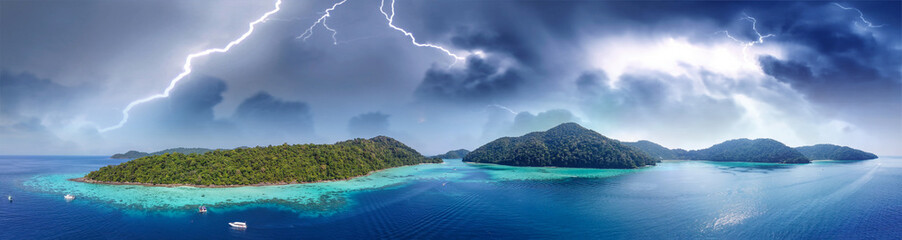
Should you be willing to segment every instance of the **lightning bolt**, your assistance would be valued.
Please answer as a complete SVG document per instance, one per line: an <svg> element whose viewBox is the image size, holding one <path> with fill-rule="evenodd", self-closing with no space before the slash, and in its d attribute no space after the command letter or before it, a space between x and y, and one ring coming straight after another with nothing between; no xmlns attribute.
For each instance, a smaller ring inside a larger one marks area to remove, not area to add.
<svg viewBox="0 0 902 240"><path fill-rule="evenodd" d="M269 16L274 14L281 10L280 6L283 0L277 0L274 9L266 13L256 20L250 23L247 31L237 39L230 42L223 48L217 48L209 49L188 55L183 66L183 71L170 81L169 86L160 94L153 95L149 97L130 102L122 112L122 118L120 122L113 126L105 128L99 130L101 133L120 128L128 121L130 110L136 106L156 99L169 97L176 84L192 72L192 61L196 58L209 55L213 53L224 53L228 51L233 47L239 44L252 34L257 24L265 21Z"/></svg>
<svg viewBox="0 0 902 240"><path fill-rule="evenodd" d="M726 30L720 31L716 33L721 33L725 34L727 38L739 43L743 46L742 50L743 56L747 58L747 49L755 45L763 43L766 38L773 37L777 35L771 34L762 35L757 29L757 19L754 18L744 13L743 12L743 17L739 19L750 21L752 26L752 29L757 36L757 40L745 42L746 41L741 41L734 37Z"/></svg>
<svg viewBox="0 0 902 240"><path fill-rule="evenodd" d="M392 0L390 4L391 14L386 13L384 10L384 4L385 0L381 0L380 7L380 11L385 17L388 22L388 25L392 28L403 33L406 36L410 38L412 44L418 47L427 47L437 49L454 58L456 60L451 64L453 65L460 60L464 60L465 58L457 55L446 49L440 46L432 44L426 43L425 44L419 43L417 41L413 34L393 24L393 18L395 14L394 5L395 1Z"/></svg>
<svg viewBox="0 0 902 240"><path fill-rule="evenodd" d="M336 3L329 8L325 10L323 15L314 22L306 31L295 39L302 39L305 41L313 35L313 30L317 25L321 24L323 27L332 32L333 45L337 45L338 43L336 36L337 35L337 31L329 27L326 22L326 19L331 16L331 12L339 6L346 2L348 0L343 0Z"/></svg>
<svg viewBox="0 0 902 240"><path fill-rule="evenodd" d="M856 8L848 7L843 6L838 3L832 3L836 6L844 10L853 10L859 13L859 17L863 23L867 24L867 27L872 28L877 28L882 27L886 24L877 25L871 24L873 23L865 19L863 12Z"/></svg>
<svg viewBox="0 0 902 240"><path fill-rule="evenodd" d="M389 27L401 32L410 39L412 44L418 47L426 47L436 49L443 52L454 59L454 62L450 65L452 66L457 63L457 61L466 59L465 57L457 55L445 48L440 46L428 43L419 43L413 34L393 24L393 20L395 13L394 5L395 1L392 0L389 7L392 13L385 12L385 0L381 0L379 10L388 22ZM336 39L337 31L327 25L327 19L331 16L331 12L339 6L343 4L348 0L343 0L336 3L329 8L325 10L323 15L309 27L300 35L295 38L300 39L305 41L311 37L314 29L317 25L321 25L332 33L333 44L337 45L340 42Z"/></svg>
<svg viewBox="0 0 902 240"><path fill-rule="evenodd" d="M230 42L223 48L215 48L206 50L188 55L183 66L183 71L170 81L169 86L165 89L163 93L150 96L142 99L136 100L128 104L122 112L122 118L120 122L113 126L98 130L104 132L121 128L129 120L129 112L136 106L156 99L169 97L176 84L192 72L192 63L195 58L209 55L213 53L224 53L228 51L233 47L239 44L252 34L257 24L266 22L270 16L280 11L282 0L277 0L275 4L275 8L249 24L249 29L237 39ZM439 50L456 60L449 67L449 68L460 60L465 60L465 57L459 56L453 53L449 50L437 45L426 43L418 43L413 34L393 24L393 18L395 13L394 6L394 0L390 4L391 14L387 13L384 9L384 0L380 2L380 11L385 17L390 27L401 32L406 36L410 38L412 44L418 47L427 47ZM321 25L332 33L333 44L338 45L337 35L337 31L327 25L327 19L331 16L331 12L348 0L343 0L334 4L323 13L306 31L296 38L306 40L313 35L313 30L317 25ZM290 21L296 19L282 20L283 21ZM511 109L505 109L507 110L513 112Z"/></svg>

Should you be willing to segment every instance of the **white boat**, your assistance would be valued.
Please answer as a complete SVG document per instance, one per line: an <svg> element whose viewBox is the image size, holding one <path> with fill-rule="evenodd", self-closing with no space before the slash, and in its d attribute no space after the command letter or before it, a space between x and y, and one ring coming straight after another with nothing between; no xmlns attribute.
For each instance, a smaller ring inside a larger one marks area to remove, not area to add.
<svg viewBox="0 0 902 240"><path fill-rule="evenodd" d="M12 197L10 196L12 195L8 196L8 199L11 203L12 201Z"/></svg>
<svg viewBox="0 0 902 240"><path fill-rule="evenodd" d="M200 212L198 213L205 213L207 212L207 208L204 206L200 206L198 211Z"/></svg>
<svg viewBox="0 0 902 240"><path fill-rule="evenodd" d="M64 200L65 199L70 201L75 199L75 196L68 194L64 196Z"/></svg>
<svg viewBox="0 0 902 240"><path fill-rule="evenodd" d="M232 222L228 223L231 227L240 228L247 228L246 222Z"/></svg>

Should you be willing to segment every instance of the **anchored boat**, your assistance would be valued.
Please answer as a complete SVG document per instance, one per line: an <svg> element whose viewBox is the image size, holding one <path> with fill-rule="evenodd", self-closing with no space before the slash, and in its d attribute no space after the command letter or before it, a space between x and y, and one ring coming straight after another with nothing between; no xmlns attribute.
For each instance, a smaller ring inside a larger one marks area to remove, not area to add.
<svg viewBox="0 0 902 240"><path fill-rule="evenodd" d="M68 194L67 193L64 197L65 200L70 201L75 199L75 196Z"/></svg>
<svg viewBox="0 0 902 240"><path fill-rule="evenodd" d="M231 227L238 228L247 228L246 222L232 222L228 223Z"/></svg>

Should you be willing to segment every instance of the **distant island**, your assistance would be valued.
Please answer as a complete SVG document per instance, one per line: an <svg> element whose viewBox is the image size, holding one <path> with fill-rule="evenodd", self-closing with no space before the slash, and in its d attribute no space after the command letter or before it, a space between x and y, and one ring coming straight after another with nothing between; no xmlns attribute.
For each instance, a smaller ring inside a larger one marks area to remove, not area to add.
<svg viewBox="0 0 902 240"><path fill-rule="evenodd" d="M780 163L810 163L809 159L796 150L787 146L782 143L772 139L765 138L752 140L743 138L726 141L705 149L689 151L678 157L682 159L716 161L745 162Z"/></svg>
<svg viewBox="0 0 902 240"><path fill-rule="evenodd" d="M658 159L681 160L739 161L746 162L805 163L815 160L866 160L878 158L875 154L848 147L829 144L822 144L790 148L775 140L769 139L758 139L754 140L744 139L735 139L705 149L688 151L681 149L669 149L658 144L644 140L636 142L623 142L624 144L635 147ZM808 160L802 159L800 155Z"/></svg>
<svg viewBox="0 0 902 240"><path fill-rule="evenodd" d="M119 164L103 167L84 176L85 177L72 180L92 183L176 186L183 185L206 187L225 187L257 185L287 184L349 179L383 169L425 163L442 163L441 159L424 157L415 150L396 140L385 136L379 136L369 139L356 139L330 144L283 145L251 148L238 148L230 150L215 150L200 154L168 153L143 157Z"/></svg>
<svg viewBox="0 0 902 240"><path fill-rule="evenodd" d="M590 168L616 168L620 169L635 168L650 165L655 165L658 160L635 148L625 145L618 141L606 137L594 131L585 128L575 123L564 123L543 132L534 132L518 137L503 137L482 146L464 156L463 161L477 163L489 163L516 166L565 167Z"/></svg>
<svg viewBox="0 0 902 240"><path fill-rule="evenodd" d="M726 141L705 149L687 151L682 149L669 149L658 144L644 140L636 142L624 142L624 144L632 146L658 159L679 160L695 160L718 161L743 162L782 163L808 163L811 161L798 151L772 139L758 139L752 140L743 138Z"/></svg>
<svg viewBox="0 0 902 240"><path fill-rule="evenodd" d="M844 146L840 146L829 144L819 144L811 146L805 146L794 148L797 150L809 159L816 160L869 160L879 158L875 154Z"/></svg>
<svg viewBox="0 0 902 240"><path fill-rule="evenodd" d="M186 148L181 147L177 148L172 148L160 151L150 153L133 150L129 151L125 153L118 153L111 156L111 158L116 159L132 159L156 155L162 155L168 153L172 153L191 154L193 153L198 154L202 154L213 150L214 149L198 148Z"/></svg>
<svg viewBox="0 0 902 240"><path fill-rule="evenodd" d="M621 142L624 144L638 149L644 152L657 159L662 160L669 160L678 159L678 154L682 155L685 154L685 151L676 151L672 150L650 141L644 140L636 142Z"/></svg>
<svg viewBox="0 0 902 240"><path fill-rule="evenodd" d="M465 149L460 149L456 150L448 151L447 153L438 155L432 156L433 158L450 159L461 159L465 157L470 151Z"/></svg>

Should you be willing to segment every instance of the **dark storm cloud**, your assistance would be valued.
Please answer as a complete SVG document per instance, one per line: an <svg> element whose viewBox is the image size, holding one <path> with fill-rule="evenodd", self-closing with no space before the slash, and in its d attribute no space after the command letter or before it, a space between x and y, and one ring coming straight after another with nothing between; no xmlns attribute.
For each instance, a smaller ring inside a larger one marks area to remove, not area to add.
<svg viewBox="0 0 902 240"><path fill-rule="evenodd" d="M26 149L36 146L51 150L55 148L71 150L75 144L62 140L44 126L38 118L27 118L9 125L0 125L0 153L8 154L17 154L28 153L21 150Z"/></svg>
<svg viewBox="0 0 902 240"><path fill-rule="evenodd" d="M171 98L156 100L136 107L124 129L104 133L104 138L149 148L205 143L220 147L274 143L310 141L305 137L316 132L332 143L349 137L391 133L409 135L408 139L428 139L432 136L448 137L450 141L411 141L410 145L434 151L476 146L480 135L511 135L538 130L578 116L597 130L654 131L654 135L690 136L694 139L737 133L732 127L744 124L746 111L732 96L745 95L764 112L792 112L798 109L836 109L836 115L804 115L846 121L848 114L839 110L857 109L855 114L883 121L876 124L852 123L898 134L898 112L899 99L900 31L899 2L852 2L845 5L860 8L873 23L887 26L873 29L862 28L856 12L843 10L827 2L725 2L537 1L397 1L394 24L416 35L417 42L439 45L459 55L474 54L450 67L450 57L435 49L413 46L405 35L388 27L376 1L348 1L329 16L330 26L337 30L338 45L334 45L329 31L318 25L309 41L294 39L334 2L284 2L282 11L260 25L246 41L227 52L197 59L193 75L178 84ZM229 42L247 29L247 22L272 9L272 1L235 1L213 5L203 2L107 2L52 3L44 1L5 1L0 9L0 68L29 73L54 80L41 88L62 90L3 92L0 105L5 118L15 111L17 120L0 123L8 134L60 135L79 126L55 124L45 115L64 115L60 119L74 119L77 111L84 126L115 124L124 105L135 98L158 93L179 70L186 54ZM656 44L669 38L699 48L743 48L717 31L727 30L740 41L754 41L756 37L743 13L758 19L757 30L777 35L749 48L749 55L765 52L774 56L756 56L762 72L774 78L760 79L758 69L747 80L743 74L711 72L693 63L673 68L690 73L684 76L653 66L643 70L625 63L623 69L606 69L608 62L637 57L630 50L602 56L595 51L637 41L630 49L642 53L641 44ZM497 109L480 111L491 103L529 112L515 114ZM390 133L387 113L354 115L374 109L390 109L393 125ZM93 95L78 90L81 82L97 85ZM764 117L765 122L784 123L786 116ZM201 77L198 73L224 78Z"/></svg>
<svg viewBox="0 0 902 240"><path fill-rule="evenodd" d="M184 146L193 147L199 143L224 145L225 147L266 145L293 142L309 141L314 138L313 116L308 105L303 102L279 99L266 92L260 92L242 101L231 117L217 119L213 109L223 101L223 94L228 88L225 81L216 77L200 75L182 81L169 97L148 103L135 108L129 121L123 128L112 133L143 138L152 145L157 145L161 148Z"/></svg>
<svg viewBox="0 0 902 240"><path fill-rule="evenodd" d="M498 62L473 56L467 59L466 68L462 69L446 69L439 67L434 67L427 71L423 81L417 89L415 94L421 100L436 100L448 102L485 104L496 100L509 98L515 94L519 86L524 80L518 70L510 68L506 69L500 66Z"/></svg>
<svg viewBox="0 0 902 240"><path fill-rule="evenodd" d="M47 79L38 78L34 74L27 72L15 73L4 70L0 72L0 117L9 119L26 116L37 117L43 117L45 113L50 112L67 111L81 99L86 94L91 92L86 86L72 87L64 86Z"/></svg>
<svg viewBox="0 0 902 240"><path fill-rule="evenodd" d="M453 36L450 40L454 47L471 51L480 51L491 54L498 55L503 55L514 58L519 62L528 65L539 64L537 56L538 54L536 50L527 45L523 38L517 38L516 33L508 29L494 29L490 30L484 29L474 29L467 27L458 27L455 31Z"/></svg>
<svg viewBox="0 0 902 240"><path fill-rule="evenodd" d="M78 146L74 142L63 140L53 131L45 125L49 123L66 122L78 111L74 107L81 103L84 97L95 92L90 86L86 85L71 87L62 85L48 79L39 78L28 72L15 73L5 70L0 72L0 153L13 154L20 154L36 146L67 151L71 151ZM82 128L74 132L85 140L97 142L98 138L97 130Z"/></svg>
<svg viewBox="0 0 902 240"><path fill-rule="evenodd" d="M765 73L775 77L780 80L796 86L810 84L818 84L814 81L822 80L819 78L815 78L814 74L811 69L806 64L790 60L782 61L772 56L762 56L758 59L762 68Z"/></svg>
<svg viewBox="0 0 902 240"><path fill-rule="evenodd" d="M607 76L604 72L599 70L599 71L586 72L581 74L576 81L576 86L578 90L581 94L590 95L597 95L602 88L601 84L608 82Z"/></svg>
<svg viewBox="0 0 902 240"><path fill-rule="evenodd" d="M779 43L793 46L782 57L760 56L758 60L764 72L778 80L787 83L804 94L810 100L819 106L827 114L839 116L859 126L880 126L881 130L870 130L872 134L902 131L899 121L902 116L902 69L902 50L898 47L902 39L902 28L899 24L902 20L899 13L901 2L851 2L843 5L859 8L874 25L884 25L873 29L861 21L858 12L845 10L827 3L817 8L807 9L782 9L762 23L773 26ZM802 12L795 17L789 12Z"/></svg>
<svg viewBox="0 0 902 240"><path fill-rule="evenodd" d="M642 129L646 131L654 131L656 137L669 136L682 136L691 135L698 139L717 138L721 133L729 132L746 111L730 98L716 98L709 95L692 93L692 80L653 72L636 72L622 75L616 83L616 88L611 86L610 80L604 77L602 72L593 71L585 73L579 77L575 84L581 87L583 103L583 108L591 120L605 123L596 129L603 133L629 129ZM709 91L726 93L735 92L754 92L747 86L726 84L720 80L724 77L702 71L700 75L710 75L702 80L708 82Z"/></svg>
<svg viewBox="0 0 902 240"><path fill-rule="evenodd" d="M307 104L303 102L295 101L287 101L279 99L265 92L260 92L244 100L238 107L233 118L240 126L250 132L266 135L282 135L299 139L306 137L310 137L313 133L313 117Z"/></svg>
<svg viewBox="0 0 902 240"><path fill-rule="evenodd" d="M780 18L767 20L780 27L776 41L784 43L795 44L799 47L791 51L783 61L770 56L759 57L759 61L766 72L780 80L806 87L805 84L816 84L818 80L820 83L884 81L899 82L902 77L898 66L902 65L902 50L898 49L899 36L891 35L878 36L875 31L880 31L880 28L868 28L856 23L856 18L824 18L810 19L818 16L804 16L799 18ZM828 8L818 12L825 14L844 14L840 8ZM884 26L889 28L896 24ZM818 24L811 24L816 20Z"/></svg>
<svg viewBox="0 0 902 240"><path fill-rule="evenodd" d="M361 114L352 118L348 122L348 130L353 137L362 137L367 138L379 135L387 134L389 130L389 120L388 122L389 115L378 112L370 112L368 113Z"/></svg>
<svg viewBox="0 0 902 240"><path fill-rule="evenodd" d="M470 75L483 76L486 63L482 61L474 63L477 67L469 66L463 71L448 70L437 67L428 70L416 94L420 99L441 100L445 102L490 104L500 99L516 101L525 96L532 99L542 98L563 82L561 74L585 63L574 59L572 54L584 54L585 49L569 49L581 45L587 34L618 34L640 31L683 34L688 34L695 39L710 41L714 32L722 30L709 27L713 25L742 24L741 29L748 29L747 22L739 21L738 12L749 6L718 2L657 2L653 4L637 4L629 2L543 2L499 1L479 2L440 1L427 3L410 4L421 11L406 14L417 14L422 23L402 22L424 39L440 39L447 38L454 48L472 52L479 51L485 52L495 62L501 62L516 75L509 78L490 78L470 77ZM754 7L762 7L768 4L749 3ZM397 19L410 19L402 15Z"/></svg>
<svg viewBox="0 0 902 240"><path fill-rule="evenodd" d="M121 130L113 133L146 137L153 139L170 137L181 140L194 139L200 139L212 137L229 132L232 128L229 123L215 119L213 108L222 101L222 94L227 88L226 83L221 79L212 76L196 75L179 83L178 87L172 91L169 98L165 98L143 104L133 109L129 121Z"/></svg>
<svg viewBox="0 0 902 240"><path fill-rule="evenodd" d="M549 93L561 92L554 84L573 83L565 73L580 76L571 87L580 93L584 115L605 130L657 131L654 135L694 136L703 141L741 132L754 133L755 125L748 115L750 111L765 111L778 119L768 119L800 128L799 121L812 118L804 100L796 97L798 91L811 97L815 109L832 108L842 98L849 103L841 108L850 109L856 103L867 102L868 113L851 113L862 116L882 116L854 124L888 127L898 133L898 113L876 113L900 107L900 50L899 3L854 3L874 22L887 25L879 29L856 29L857 13L843 10L828 2L656 2L648 4L625 1L603 2L556 2L536 1L440 2L407 4L419 9L420 23L402 22L423 39L445 39L459 49L483 51L502 62L511 63L520 74L522 81L512 82L517 94L500 91L478 91L477 97L455 98L446 93L468 92L464 72L452 78L444 69L430 69L417 92L419 99L443 100L447 102L520 103L549 97ZM739 41L756 41L758 37L745 15L756 18L755 28L762 34L775 34L762 43L749 47L751 51L777 47L786 58L761 57L759 62L764 72L792 85L791 89L766 79L713 72L698 66L685 65L683 70L697 74L693 76L677 76L652 71L628 70L612 84L602 69L578 69L586 64L579 55L592 49L579 48L595 37L628 35L627 39L684 38L697 47L735 42L718 32L726 30ZM736 94L752 98L750 102L739 103L733 98ZM492 121L484 126L487 132L501 124ZM847 113L829 114L839 119L849 119ZM767 110L757 109L755 103L776 107ZM893 123L882 121L872 125L872 119L895 119ZM810 136L811 130L798 130L802 136ZM709 93L700 93L695 82Z"/></svg>
<svg viewBox="0 0 902 240"><path fill-rule="evenodd" d="M212 42L233 38L233 34L210 34L217 31L226 30L230 32L246 28L246 18L256 14L257 8L271 8L270 4L256 6L250 1L235 1L213 4L172 0L151 1L3 1L0 10L0 32L3 42L0 46L0 67L27 70L51 77L58 81L64 80L59 78L73 76L56 76L56 74L69 74L83 76L108 77L111 73L98 73L90 70L104 69L104 64L115 66L128 66L130 71L139 71L140 64L173 50L183 56L184 44L194 48L198 47L198 39L206 39ZM234 10L227 14L222 10ZM172 59L165 59L167 63Z"/></svg>
<svg viewBox="0 0 902 240"><path fill-rule="evenodd" d="M861 22L857 12L844 10L831 3L818 4L807 9L796 6L788 8L776 8L768 17L761 20L760 25L769 26L777 37L773 40L782 43L796 45L783 60L785 66L793 65L797 68L803 65L811 69L814 76L829 81L850 81L893 80L899 82L902 75L898 66L902 64L902 51L898 47L902 31L899 26L900 18L898 11L902 2L886 2L878 4L871 2L855 2L846 6L859 7L871 21L884 26L877 28L869 28ZM760 58L761 62L775 66L775 58Z"/></svg>
<svg viewBox="0 0 902 240"><path fill-rule="evenodd" d="M215 77L201 75L184 82L179 87L172 91L171 96L167 99L169 111L164 115L171 124L168 126L178 126L194 128L199 127L204 127L214 120L213 107L223 101L222 93L227 90L227 85L223 80Z"/></svg>

